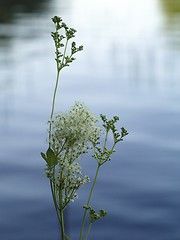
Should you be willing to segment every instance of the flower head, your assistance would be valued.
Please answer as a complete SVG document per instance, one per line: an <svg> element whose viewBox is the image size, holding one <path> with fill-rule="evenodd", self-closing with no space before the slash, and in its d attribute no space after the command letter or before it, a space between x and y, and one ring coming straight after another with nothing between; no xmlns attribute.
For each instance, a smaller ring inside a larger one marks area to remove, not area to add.
<svg viewBox="0 0 180 240"><path fill-rule="evenodd" d="M76 102L74 106L70 109L70 111L64 114L57 114L52 123L52 142L51 144L56 152L58 152L62 150L60 149L67 150L75 150L77 151L75 152L80 154L86 152L89 148L92 142L100 136L101 130L97 125L98 120L86 107L83 103L77 102Z"/></svg>
<svg viewBox="0 0 180 240"><path fill-rule="evenodd" d="M98 120L86 107L83 103L76 102L74 106L70 109L70 111L64 114L58 113L52 121L52 125L51 140L50 145L57 157L58 161L58 171L55 182L56 187L59 191L63 192L63 197L64 205L66 205L69 201L74 199L77 195L76 191L84 184L89 181L89 177L83 175L81 171L81 167L78 161L79 157L83 154L88 152L92 147L94 142L95 142L100 138L101 130L97 125Z"/></svg>

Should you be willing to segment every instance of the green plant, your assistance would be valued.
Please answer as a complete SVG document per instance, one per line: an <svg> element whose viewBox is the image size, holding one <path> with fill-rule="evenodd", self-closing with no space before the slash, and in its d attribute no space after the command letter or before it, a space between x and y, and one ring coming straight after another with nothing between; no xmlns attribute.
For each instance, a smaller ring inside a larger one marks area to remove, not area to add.
<svg viewBox="0 0 180 240"><path fill-rule="evenodd" d="M108 120L105 115L100 115L103 125L99 128L98 120L86 107L83 103L77 102L74 105L67 113L54 113L57 91L61 71L63 68L68 66L75 60L74 55L78 52L83 50L82 46L77 47L75 42L70 40L75 37L76 30L67 26L60 17L54 16L52 20L55 26L55 32L52 32L52 36L55 44L55 58L57 70L57 76L53 95L52 106L49 123L48 150L44 153L40 152L42 157L46 162L46 174L49 179L53 199L57 215L61 229L61 240L70 240L71 238L67 236L64 221L65 217L64 212L70 201L74 201L77 196L77 191L85 184L89 181L89 177L82 174L81 167L79 160L80 156L89 152L92 152L92 157L97 161L97 167L94 179L92 183L86 205L83 206L84 212L82 219L82 224L80 230L79 240L84 240L88 239L89 232L94 222L108 214L102 209L97 212L90 205L92 195L97 179L100 168L107 162L108 162L115 149L116 144L123 140L123 138L129 133L122 127L119 132L115 125L119 119L116 115L112 119ZM107 144L110 135L113 135L113 141L111 145ZM89 225L84 225L88 213ZM70 49L68 48L70 44Z"/></svg>

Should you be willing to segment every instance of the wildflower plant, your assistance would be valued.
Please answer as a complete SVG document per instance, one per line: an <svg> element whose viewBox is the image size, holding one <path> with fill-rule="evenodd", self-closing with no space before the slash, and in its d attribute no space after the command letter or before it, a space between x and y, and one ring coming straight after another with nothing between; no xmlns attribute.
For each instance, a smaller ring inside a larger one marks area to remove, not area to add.
<svg viewBox="0 0 180 240"><path fill-rule="evenodd" d="M70 202L75 200L78 195L78 191L82 186L90 181L89 177L83 173L79 160L81 156L90 152L97 163L97 168L95 174L86 204L83 207L84 213L82 217L82 222L79 235L78 240L87 240L92 226L94 222L107 215L107 211L100 209L97 213L90 204L94 187L95 187L99 171L102 166L111 159L111 155L115 152L115 147L117 143L121 142L128 133L123 127L118 130L116 125L119 120L120 119L116 116L109 120L105 116L101 114L100 117L103 123L101 128L99 125L98 120L94 114L90 112L84 104L80 102L76 102L72 108L66 113L54 113L57 91L61 70L69 65L75 60L74 55L78 52L83 50L83 46L76 46L76 42L72 41L75 36L76 30L67 26L60 17L56 16L52 18L56 31L51 33L53 39L55 44L55 57L57 72L56 82L53 95L51 112L49 122L48 148L46 152L40 154L46 163L46 174L49 179L54 204L61 229L61 240L72 240L71 237L66 234L65 217L64 212ZM113 141L111 147L107 143L110 136L113 136ZM87 227L87 218L89 223Z"/></svg>

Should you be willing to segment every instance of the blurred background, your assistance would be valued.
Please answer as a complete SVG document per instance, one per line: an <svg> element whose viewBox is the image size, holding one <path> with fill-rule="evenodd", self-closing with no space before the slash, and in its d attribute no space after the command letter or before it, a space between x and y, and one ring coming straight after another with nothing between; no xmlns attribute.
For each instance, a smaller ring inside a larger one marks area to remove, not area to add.
<svg viewBox="0 0 180 240"><path fill-rule="evenodd" d="M94 225L89 239L98 240L120 239L125 240L179 240L180 234L180 56L180 0L174 0L85 0L0 0L0 239L7 240L56 240L60 239L58 224L51 197L48 181L44 173L45 164L40 156L40 151L46 150L47 122L49 117L56 72L54 57L54 45L50 35L54 28L51 19L54 15L59 15L70 26L78 30L76 40L79 45L84 45L84 51L76 55L77 60L73 63L69 69L64 69L59 90L62 95L58 98L56 111L69 109L75 100L83 101L97 115L102 113L108 116L119 115L121 123L130 133L114 155L113 161L102 168L94 195L93 204L96 209L102 208L109 212L108 216ZM86 201L88 187L84 187L79 196L79 200L72 203L67 215L67 226L73 240L77 239L82 212L82 206ZM86 173L93 177L95 165L95 161L88 158L83 160Z"/></svg>

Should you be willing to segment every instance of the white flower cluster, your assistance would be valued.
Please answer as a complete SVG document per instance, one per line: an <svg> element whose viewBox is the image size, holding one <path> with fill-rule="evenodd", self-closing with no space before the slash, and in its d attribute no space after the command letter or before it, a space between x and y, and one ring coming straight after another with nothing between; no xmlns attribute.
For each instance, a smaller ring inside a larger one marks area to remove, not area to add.
<svg viewBox="0 0 180 240"><path fill-rule="evenodd" d="M97 125L98 120L86 107L83 103L81 103L77 102L70 110L68 113L64 114L60 114L56 115L56 116L52 123L52 139L51 146L53 146L55 152L61 152L63 148L63 150L75 150L75 152L80 154L84 153L88 150L91 145L90 142L95 142L100 135L101 131L100 127L95 126Z"/></svg>
<svg viewBox="0 0 180 240"><path fill-rule="evenodd" d="M63 190L63 197L64 205L66 205L69 201L74 199L77 195L76 191L90 179L86 176L82 176L81 167L77 160L82 154L87 153L89 149L91 149L93 144L100 138L101 130L97 125L98 120L85 106L84 104L77 102L70 110L70 111L64 114L57 114L52 122L51 142L50 144L52 148L58 159L58 164L59 168L56 180L56 189L62 192Z"/></svg>

